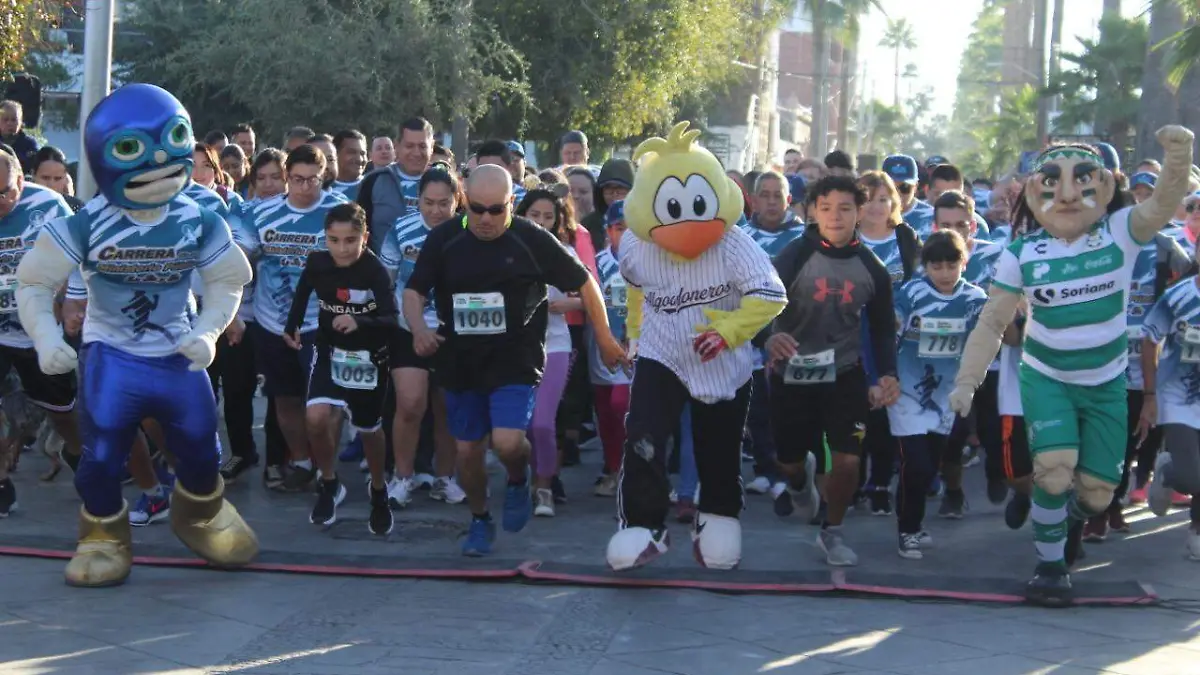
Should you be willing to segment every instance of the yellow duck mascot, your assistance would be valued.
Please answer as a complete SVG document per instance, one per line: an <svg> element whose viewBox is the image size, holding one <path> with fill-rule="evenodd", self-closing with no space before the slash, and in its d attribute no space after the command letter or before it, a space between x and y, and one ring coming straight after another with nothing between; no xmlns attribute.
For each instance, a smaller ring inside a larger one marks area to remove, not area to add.
<svg viewBox="0 0 1200 675"><path fill-rule="evenodd" d="M1065 606L1073 600L1068 568L1082 534L1083 521L1107 509L1121 477L1129 434L1126 401L1127 328L1125 314L1134 266L1141 250L1170 219L1187 190L1194 134L1181 126L1166 126L1156 134L1165 151L1163 169L1152 197L1134 207L1110 208L1117 185L1098 152L1087 145L1052 146L1040 153L1015 210L1013 240L999 259L986 306L964 349L949 406L964 418L1023 296L1030 306L1018 381L1033 461L1033 510L1031 516L1039 563L1025 589L1028 602L1046 606Z"/></svg>
<svg viewBox="0 0 1200 675"><path fill-rule="evenodd" d="M740 512L743 506L740 447L750 394L753 354L749 340L786 307L786 291L767 254L746 234L734 226L744 208L741 193L712 154L694 143L700 132L681 121L666 138L651 138L638 145L632 158L641 164L624 205L629 236L622 241L619 269L628 286L628 333L636 341L638 356L632 381L618 503L619 529L609 542L606 562L617 571L645 565L668 549L666 522L669 506L667 459L673 434L686 403L691 405L695 458L702 488L692 534L694 555L702 566L718 569L736 568L741 556Z"/></svg>

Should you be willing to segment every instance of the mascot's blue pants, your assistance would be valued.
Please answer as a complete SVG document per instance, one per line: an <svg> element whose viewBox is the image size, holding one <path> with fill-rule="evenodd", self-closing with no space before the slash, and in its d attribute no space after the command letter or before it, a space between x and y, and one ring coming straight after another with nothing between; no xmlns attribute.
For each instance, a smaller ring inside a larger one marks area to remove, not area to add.
<svg viewBox="0 0 1200 675"><path fill-rule="evenodd" d="M121 479L124 467L141 422L144 418L155 418L162 428L167 445L177 461L175 468L177 479L189 493L208 496L217 488L220 454L217 437L217 411L210 381L205 371L189 371L189 359L181 355L154 358L136 356L99 342L93 342L84 346L80 354L80 387L78 411L82 436L83 454L75 479L76 488L88 513L101 518L114 515L122 509Z"/></svg>

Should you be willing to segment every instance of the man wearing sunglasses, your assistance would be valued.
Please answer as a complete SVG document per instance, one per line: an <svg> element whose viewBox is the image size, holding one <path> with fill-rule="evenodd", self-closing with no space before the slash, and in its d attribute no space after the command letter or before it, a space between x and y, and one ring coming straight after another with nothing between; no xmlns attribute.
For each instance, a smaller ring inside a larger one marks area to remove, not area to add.
<svg viewBox="0 0 1200 675"><path fill-rule="evenodd" d="M892 155L885 158L882 167L882 171L891 177L900 196L902 217L906 223L915 229L932 221L933 215L933 209L929 204L916 198L917 185L919 180L918 167L915 159L907 155Z"/></svg>
<svg viewBox="0 0 1200 675"><path fill-rule="evenodd" d="M461 487L465 490L473 518L461 551L469 557L490 554L496 530L488 511L485 453L490 435L490 445L505 466L507 475L502 524L507 532L521 531L532 514L528 476L530 446L526 437L534 403L534 392L544 369L548 313L546 288L549 284L565 292L579 292L594 329L602 359L609 368L628 365L625 353L610 331L604 299L597 283L582 264L551 233L526 219L512 216L512 180L507 168L483 163L471 173L466 185L468 212L432 229L425 241L403 294L403 315L413 330L414 351L421 356L436 356L437 371L444 387L449 428L457 443ZM427 297L433 292L441 328L433 330L422 319Z"/></svg>

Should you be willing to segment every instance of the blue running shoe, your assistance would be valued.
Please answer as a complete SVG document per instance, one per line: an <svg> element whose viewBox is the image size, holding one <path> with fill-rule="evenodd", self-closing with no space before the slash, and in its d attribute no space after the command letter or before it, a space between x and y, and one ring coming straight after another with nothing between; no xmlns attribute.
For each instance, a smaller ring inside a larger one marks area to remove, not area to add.
<svg viewBox="0 0 1200 675"><path fill-rule="evenodd" d="M531 517L532 507L529 484L530 473L526 468L526 480L520 485L507 485L505 489L505 495L502 518L502 526L505 531L512 532L519 532L525 527Z"/></svg>
<svg viewBox="0 0 1200 675"><path fill-rule="evenodd" d="M462 547L462 555L470 557L480 557L490 554L496 531L494 522L490 519L486 520L473 518L468 529L467 535Z"/></svg>
<svg viewBox="0 0 1200 675"><path fill-rule="evenodd" d="M144 527L168 518L170 509L170 496L173 488L164 485L161 496L151 496L144 493L140 496L136 504L129 512L130 525L137 527Z"/></svg>
<svg viewBox="0 0 1200 675"><path fill-rule="evenodd" d="M364 452L361 434L356 436L345 447L338 456L339 461L346 462L358 462L364 458Z"/></svg>

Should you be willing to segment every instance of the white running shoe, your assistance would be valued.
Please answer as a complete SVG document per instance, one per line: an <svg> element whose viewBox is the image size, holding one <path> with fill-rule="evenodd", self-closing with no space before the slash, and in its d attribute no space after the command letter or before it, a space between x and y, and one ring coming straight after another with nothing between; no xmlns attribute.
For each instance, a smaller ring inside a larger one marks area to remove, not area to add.
<svg viewBox="0 0 1200 675"><path fill-rule="evenodd" d="M538 517L555 517L555 512L553 494L550 489L538 488L535 494L535 504L534 515Z"/></svg>
<svg viewBox="0 0 1200 675"><path fill-rule="evenodd" d="M692 533L694 558L705 568L727 570L736 568L740 562L742 538L740 523L737 519L700 512L694 521Z"/></svg>
<svg viewBox="0 0 1200 675"><path fill-rule="evenodd" d="M405 478L393 477L387 486L389 505L395 508L402 508L408 505L412 499L411 494L413 490L412 478Z"/></svg>
<svg viewBox="0 0 1200 675"><path fill-rule="evenodd" d="M643 527L631 527L617 531L609 541L606 553L608 566L616 572L646 565L667 551L669 547L669 532L665 529L655 532Z"/></svg>
<svg viewBox="0 0 1200 675"><path fill-rule="evenodd" d="M766 494L771 488L771 484L768 478L764 476L759 476L754 479L745 485L745 491L751 494Z"/></svg>
<svg viewBox="0 0 1200 675"><path fill-rule="evenodd" d="M466 494L457 483L454 477L436 478L430 491L430 498L435 500L442 501L448 504L460 504L466 500Z"/></svg>

